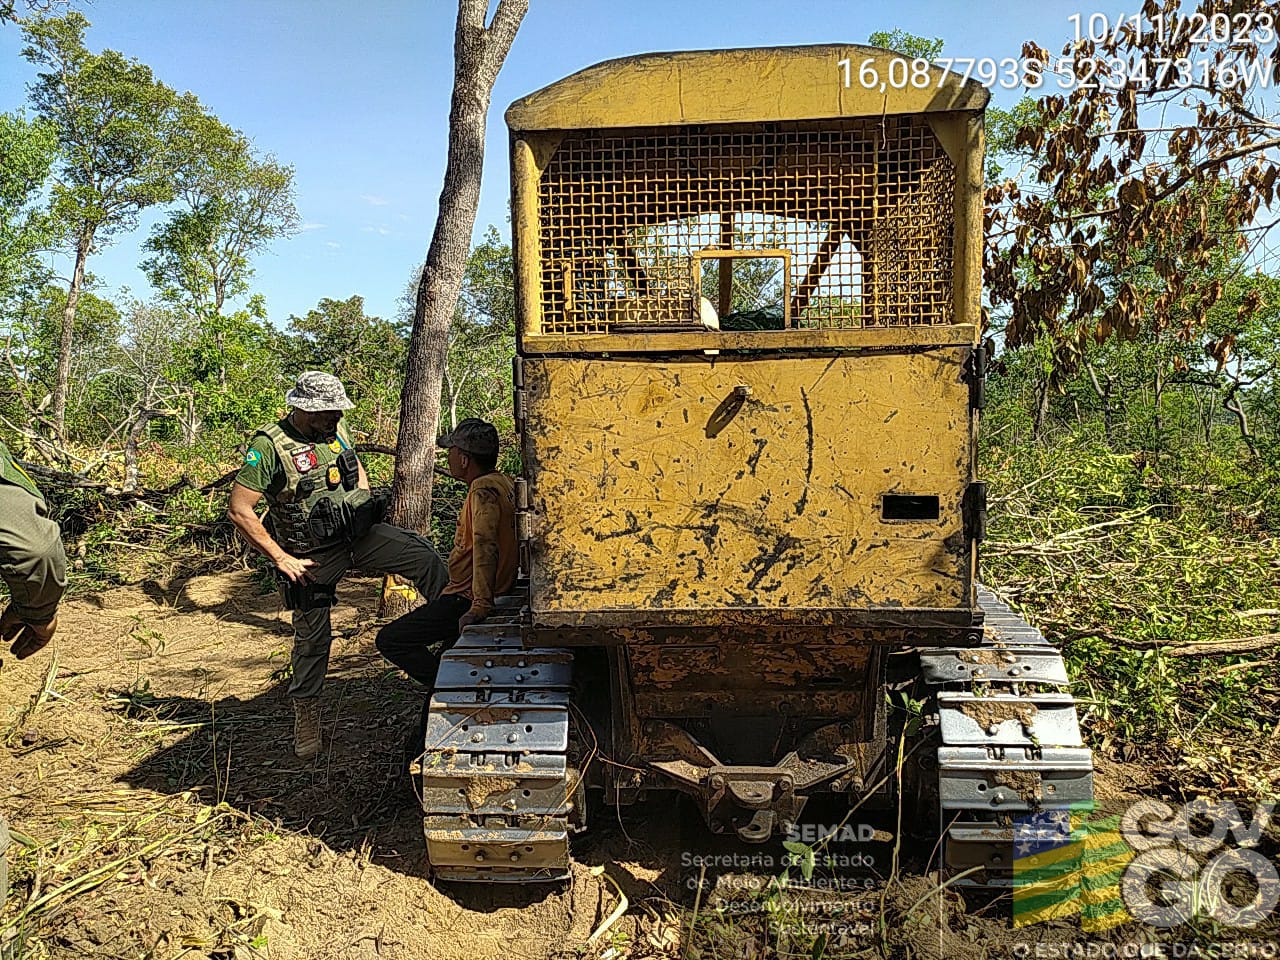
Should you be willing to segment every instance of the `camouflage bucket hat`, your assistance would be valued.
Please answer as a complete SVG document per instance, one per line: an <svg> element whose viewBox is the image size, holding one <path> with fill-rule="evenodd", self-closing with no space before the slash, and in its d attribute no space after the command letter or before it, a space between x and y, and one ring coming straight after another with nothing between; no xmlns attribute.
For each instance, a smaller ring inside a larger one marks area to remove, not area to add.
<svg viewBox="0 0 1280 960"><path fill-rule="evenodd" d="M459 422L455 428L437 438L437 446L442 448L457 447L464 452L472 454L497 456L499 448L498 433L493 425L477 418L468 418Z"/></svg>
<svg viewBox="0 0 1280 960"><path fill-rule="evenodd" d="M349 399L343 385L337 377L320 371L306 371L299 376L294 388L287 393L286 402L289 406L309 412L352 409L354 405Z"/></svg>

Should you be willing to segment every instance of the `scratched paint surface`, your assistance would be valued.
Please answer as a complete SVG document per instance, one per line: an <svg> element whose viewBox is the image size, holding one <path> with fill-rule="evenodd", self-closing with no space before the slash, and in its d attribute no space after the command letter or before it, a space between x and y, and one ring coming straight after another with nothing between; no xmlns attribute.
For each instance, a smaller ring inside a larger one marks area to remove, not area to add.
<svg viewBox="0 0 1280 960"><path fill-rule="evenodd" d="M946 347L917 354L736 358L706 355L683 360L603 358L527 358L525 368L526 402L525 451L532 510L531 604L534 611L705 610L740 608L865 609L883 607L964 607L969 591L969 548L963 532L962 497L971 475L968 392L962 368L966 350ZM885 522L880 500L885 493L938 496L939 520Z"/></svg>

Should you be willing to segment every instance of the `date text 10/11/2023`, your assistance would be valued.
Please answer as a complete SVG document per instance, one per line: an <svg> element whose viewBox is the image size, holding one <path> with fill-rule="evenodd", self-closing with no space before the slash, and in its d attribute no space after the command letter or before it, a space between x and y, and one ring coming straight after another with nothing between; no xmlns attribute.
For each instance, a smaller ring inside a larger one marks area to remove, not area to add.
<svg viewBox="0 0 1280 960"><path fill-rule="evenodd" d="M1049 63L1033 58L965 58L909 59L898 57L889 59L865 58L858 62L846 57L836 62L839 81L846 89L855 85L880 92L941 86L949 71L961 74L964 82L974 79L988 88L1037 90L1120 89L1131 83L1161 89L1184 89L1190 87L1264 89L1277 82L1271 56L1203 56L1199 57L1106 57L1062 58Z"/></svg>
<svg viewBox="0 0 1280 960"><path fill-rule="evenodd" d="M874 58L866 58L856 65L849 57L836 62L843 87L859 86L880 91L926 88L943 82L947 71L961 73L965 82L973 79L990 88L1035 90L1045 88L1065 90L1106 88L1119 89L1131 83L1161 89L1179 89L1194 86L1241 88L1241 92L1280 83L1270 56L1258 55L1258 47L1276 41L1278 29L1274 15L1267 9L1230 14L1146 15L1071 14L1067 19L1074 32L1073 51L1088 50L1088 55L1034 58L892 58L883 70ZM1175 57L1136 52L1126 56L1111 56L1106 52L1125 40L1181 49L1184 44L1192 49L1187 55ZM1211 56L1210 45L1219 47Z"/></svg>

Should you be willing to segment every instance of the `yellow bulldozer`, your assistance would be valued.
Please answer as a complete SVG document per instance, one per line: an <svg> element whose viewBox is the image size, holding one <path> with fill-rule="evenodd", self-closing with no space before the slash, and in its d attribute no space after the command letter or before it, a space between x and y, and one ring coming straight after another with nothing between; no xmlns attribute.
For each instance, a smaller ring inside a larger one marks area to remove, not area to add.
<svg viewBox="0 0 1280 960"><path fill-rule="evenodd" d="M549 881L568 875L571 836L587 828L587 792L619 806L660 790L692 797L711 831L758 843L792 830L811 796L834 793L871 807L906 803L939 819L946 867L980 884L1009 880L1012 817L1091 799L1091 755L1082 741L1061 655L976 578L987 505L975 461L986 357L981 341L984 86L888 51L853 44L650 54L597 64L517 101L508 109L518 338L513 381L523 475L517 480L518 528L528 592L502 600L497 618L468 628L441 662L419 770L428 856L438 880ZM887 693L907 681L926 691L929 714L908 775L898 776Z"/></svg>

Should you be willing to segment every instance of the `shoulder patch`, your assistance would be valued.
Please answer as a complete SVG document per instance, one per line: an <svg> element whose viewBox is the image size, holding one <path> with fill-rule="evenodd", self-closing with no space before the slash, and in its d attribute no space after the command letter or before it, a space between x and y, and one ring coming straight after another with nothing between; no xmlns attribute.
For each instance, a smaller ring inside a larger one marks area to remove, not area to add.
<svg viewBox="0 0 1280 960"><path fill-rule="evenodd" d="M259 451L255 449L250 449L245 453L244 464L247 466L255 466L259 464L261 460L261 455Z"/></svg>

